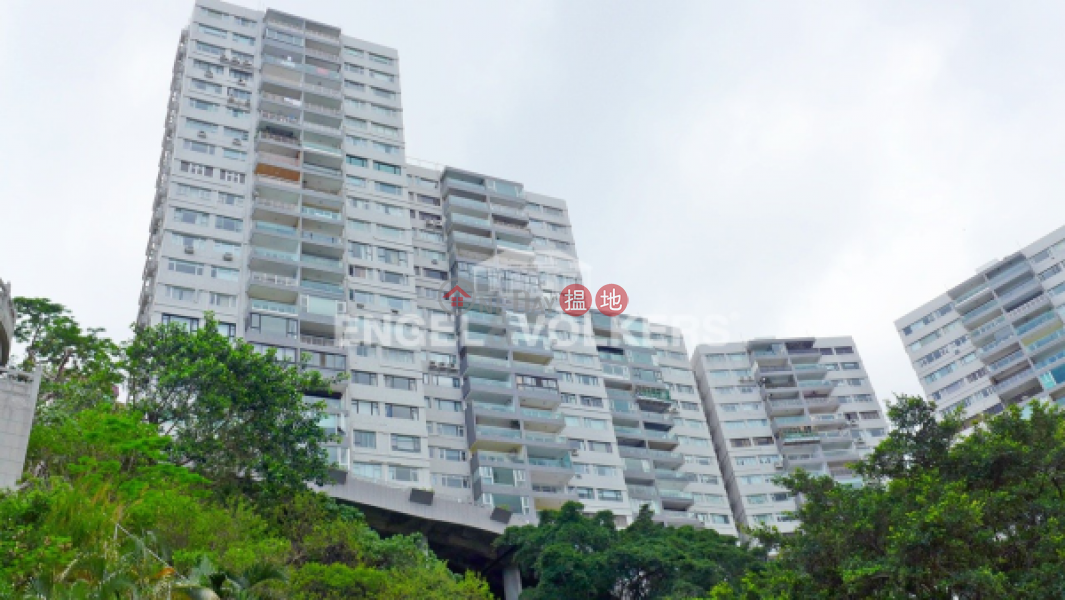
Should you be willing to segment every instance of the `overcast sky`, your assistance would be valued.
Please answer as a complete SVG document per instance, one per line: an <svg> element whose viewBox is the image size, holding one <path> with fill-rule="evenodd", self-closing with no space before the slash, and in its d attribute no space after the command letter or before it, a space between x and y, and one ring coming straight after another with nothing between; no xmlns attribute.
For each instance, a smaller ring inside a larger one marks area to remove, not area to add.
<svg viewBox="0 0 1065 600"><path fill-rule="evenodd" d="M920 390L892 322L974 272L977 267L1011 252L1065 223L1061 161L1065 136L1063 3L790 2L448 1L276 0L269 6L343 27L345 33L400 50L408 155L524 182L528 189L568 200L589 288L618 283L630 294L630 313L720 318L731 341L758 336L854 335L880 397ZM17 295L48 296L71 307L80 320L123 340L135 318L173 54L193 3L186 0L55 2L0 0L0 103L5 134L0 138L0 278L13 281ZM691 329L689 348L707 334Z"/></svg>

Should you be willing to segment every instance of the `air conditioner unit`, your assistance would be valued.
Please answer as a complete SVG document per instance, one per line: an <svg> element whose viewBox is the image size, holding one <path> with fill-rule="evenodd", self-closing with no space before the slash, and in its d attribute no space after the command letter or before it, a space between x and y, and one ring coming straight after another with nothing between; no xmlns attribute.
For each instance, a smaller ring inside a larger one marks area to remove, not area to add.
<svg viewBox="0 0 1065 600"><path fill-rule="evenodd" d="M438 260L436 259L432 259L431 262L431 264L438 264Z"/></svg>
<svg viewBox="0 0 1065 600"><path fill-rule="evenodd" d="M337 313L339 314L348 312L347 311L346 302L337 302Z"/></svg>
<svg viewBox="0 0 1065 600"><path fill-rule="evenodd" d="M361 309L365 308L365 305L361 303L357 303L356 306Z"/></svg>
<svg viewBox="0 0 1065 600"><path fill-rule="evenodd" d="M233 261L234 257L233 253L229 252L225 252L227 253L224 253L223 258L225 261Z"/></svg>
<svg viewBox="0 0 1065 600"><path fill-rule="evenodd" d="M207 136L206 132L202 131L201 131L197 133L197 137L198 137L202 139L206 138Z"/></svg>
<svg viewBox="0 0 1065 600"><path fill-rule="evenodd" d="M570 454L573 456L578 456L579 450L577 449L570 449Z"/></svg>
<svg viewBox="0 0 1065 600"><path fill-rule="evenodd" d="M784 468L784 463L779 461L773 463L775 469L779 470L783 470Z"/></svg>
<svg viewBox="0 0 1065 600"><path fill-rule="evenodd" d="M245 60L243 64L246 66L252 66L252 64L253 64L251 60Z"/></svg>
<svg viewBox="0 0 1065 600"><path fill-rule="evenodd" d="M209 70L205 72L204 77L209 79L213 79L214 76L212 71Z"/></svg>
<svg viewBox="0 0 1065 600"><path fill-rule="evenodd" d="M848 419L847 421L850 426L853 427L858 427L859 423L858 420L852 419Z"/></svg>
<svg viewBox="0 0 1065 600"><path fill-rule="evenodd" d="M582 474L576 474L573 476L577 479L582 479Z"/></svg>
<svg viewBox="0 0 1065 600"><path fill-rule="evenodd" d="M392 314L396 314L397 315L399 314L399 310L395 309L392 309Z"/></svg>
<svg viewBox="0 0 1065 600"><path fill-rule="evenodd" d="M186 245L185 247L184 245L184 252L187 254L194 254L194 247L190 245Z"/></svg>
<svg viewBox="0 0 1065 600"><path fill-rule="evenodd" d="M866 440L862 438L858 438L854 440L855 447L856 446L865 446L866 444Z"/></svg>
<svg viewBox="0 0 1065 600"><path fill-rule="evenodd" d="M242 144L241 140L238 138L234 138L233 140L233 144L236 146L241 146Z"/></svg>
<svg viewBox="0 0 1065 600"><path fill-rule="evenodd" d="M242 86L246 86L246 81L242 79L237 81L238 85Z"/></svg>

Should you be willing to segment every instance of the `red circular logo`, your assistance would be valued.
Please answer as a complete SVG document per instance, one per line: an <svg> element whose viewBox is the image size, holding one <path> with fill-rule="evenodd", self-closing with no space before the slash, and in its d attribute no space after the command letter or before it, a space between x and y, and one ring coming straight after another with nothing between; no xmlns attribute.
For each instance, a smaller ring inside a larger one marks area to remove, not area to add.
<svg viewBox="0 0 1065 600"><path fill-rule="evenodd" d="M592 299L590 290L581 284L572 284L565 287L562 291L559 297L560 306L563 312L571 316L580 316L586 313L591 307L592 303Z"/></svg>
<svg viewBox="0 0 1065 600"><path fill-rule="evenodd" d="M628 303L628 297L626 292L621 286L614 284L607 284L600 288L596 295L596 305L598 310L603 314L612 317L619 315L624 311Z"/></svg>

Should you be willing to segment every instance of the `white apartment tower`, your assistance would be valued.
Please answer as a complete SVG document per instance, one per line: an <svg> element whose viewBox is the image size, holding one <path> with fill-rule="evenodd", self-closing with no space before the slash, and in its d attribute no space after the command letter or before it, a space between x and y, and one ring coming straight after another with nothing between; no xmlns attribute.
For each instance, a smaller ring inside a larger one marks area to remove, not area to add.
<svg viewBox="0 0 1065 600"><path fill-rule="evenodd" d="M974 275L896 321L895 325L927 398L936 402L939 413L958 410L969 424L980 416L997 414L1007 406L1025 403L1036 397L1060 403L1065 396L1065 325L1063 318L1065 294L1065 255L1065 227L1061 227L1017 252L978 269Z"/></svg>
<svg viewBox="0 0 1065 600"><path fill-rule="evenodd" d="M575 319L557 311L557 292L581 278L566 202L527 191L521 183L405 157L399 59L394 50L343 35L339 28L272 10L260 12L212 0L198 0L176 54L138 324L179 323L196 328L212 310L227 332L293 362L305 355L323 375L349 374L327 400L331 414L322 425L341 436L330 451L347 484L432 491L436 497L513 512L516 522L535 520L535 511L579 499L590 511L611 510L626 525L642 504L650 504L661 522L712 527L724 533L737 533L682 337L677 330L624 315L612 318L593 311Z"/></svg>
<svg viewBox="0 0 1065 600"><path fill-rule="evenodd" d="M815 474L829 475L841 483L856 484L861 482L848 466L866 454L887 434L887 425L862 361L851 337L816 338L762 339L717 345L698 345L691 360L707 416L732 511L738 524L749 527L772 525L787 533L799 526L792 514L797 500L772 481L775 477L800 468Z"/></svg>

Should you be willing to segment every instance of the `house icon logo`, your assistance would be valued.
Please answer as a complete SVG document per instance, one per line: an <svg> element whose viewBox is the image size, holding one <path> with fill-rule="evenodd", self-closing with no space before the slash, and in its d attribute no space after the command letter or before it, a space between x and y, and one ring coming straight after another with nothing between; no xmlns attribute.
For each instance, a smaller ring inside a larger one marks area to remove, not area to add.
<svg viewBox="0 0 1065 600"><path fill-rule="evenodd" d="M471 297L470 294L466 293L460 286L456 285L451 290L444 294L443 298L450 301L452 307L457 310L464 308L464 300Z"/></svg>

